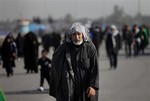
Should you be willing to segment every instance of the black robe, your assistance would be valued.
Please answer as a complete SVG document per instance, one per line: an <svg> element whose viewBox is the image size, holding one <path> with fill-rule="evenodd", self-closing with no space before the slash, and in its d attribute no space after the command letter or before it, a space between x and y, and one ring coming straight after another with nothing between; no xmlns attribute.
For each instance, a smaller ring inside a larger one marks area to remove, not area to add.
<svg viewBox="0 0 150 101"><path fill-rule="evenodd" d="M122 43L120 34L118 34L115 36L114 37L116 44L116 46L113 45L112 34L113 33L108 33L106 40L106 48L109 55L112 51L116 53L117 55L119 51L122 47Z"/></svg>
<svg viewBox="0 0 150 101"><path fill-rule="evenodd" d="M98 97L99 81L99 71L97 61L97 52L94 46L91 42L84 42L81 46L77 47L76 47L71 43L64 42L57 50L56 50L53 56L52 63L51 79L50 86L50 95L56 98L57 101L98 101ZM95 89L97 93L95 97L92 97L88 98L86 92L88 87L92 87ZM71 63L72 67L70 66L68 61L66 58L66 54L70 53ZM73 75L71 74L71 70L73 70Z"/></svg>
<svg viewBox="0 0 150 101"><path fill-rule="evenodd" d="M24 42L22 35L21 37L21 33L19 33L15 41L17 46L18 52L18 57L22 57L23 55L23 40Z"/></svg>
<svg viewBox="0 0 150 101"><path fill-rule="evenodd" d="M13 43L14 42L7 42L8 38L10 38L9 34L8 37L7 35L2 45L2 51L1 49L2 53L3 67L6 68L12 66L10 67L15 67L15 61L14 63L15 57L14 58L13 53L16 53L16 48Z"/></svg>
<svg viewBox="0 0 150 101"><path fill-rule="evenodd" d="M38 70L37 64L38 60L38 48L39 44L36 36L33 32L31 32L27 33L24 37L23 53L24 55L25 69L29 70L33 71L32 70L36 72L37 74Z"/></svg>

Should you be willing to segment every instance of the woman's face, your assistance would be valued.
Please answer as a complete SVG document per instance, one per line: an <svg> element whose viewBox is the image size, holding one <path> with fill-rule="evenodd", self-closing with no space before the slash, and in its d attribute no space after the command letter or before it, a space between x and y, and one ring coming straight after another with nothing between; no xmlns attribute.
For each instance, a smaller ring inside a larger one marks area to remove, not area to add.
<svg viewBox="0 0 150 101"><path fill-rule="evenodd" d="M71 35L71 39L73 42L74 43L79 44L77 43L82 43L83 41L83 34L79 32L76 32Z"/></svg>

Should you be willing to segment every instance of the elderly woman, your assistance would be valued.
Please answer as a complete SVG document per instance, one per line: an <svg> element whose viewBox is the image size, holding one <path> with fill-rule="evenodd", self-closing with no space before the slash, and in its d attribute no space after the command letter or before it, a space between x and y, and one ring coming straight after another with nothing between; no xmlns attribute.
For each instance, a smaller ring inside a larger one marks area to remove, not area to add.
<svg viewBox="0 0 150 101"><path fill-rule="evenodd" d="M97 56L97 52L95 47L88 37L88 31L81 23L77 22L71 25L66 32L66 36L65 41L55 52L53 56L52 63L51 79L50 86L50 95L56 98L57 101L98 101L98 96L99 82L98 75L99 69L98 71Z"/></svg>

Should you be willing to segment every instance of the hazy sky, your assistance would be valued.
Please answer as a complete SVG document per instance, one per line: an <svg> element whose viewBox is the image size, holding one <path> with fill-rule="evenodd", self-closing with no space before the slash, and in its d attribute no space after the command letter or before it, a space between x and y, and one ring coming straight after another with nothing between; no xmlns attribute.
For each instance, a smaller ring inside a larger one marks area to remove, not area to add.
<svg viewBox="0 0 150 101"><path fill-rule="evenodd" d="M85 17L95 19L93 18L105 17L111 14L113 10L114 5L116 5L116 4L123 8L125 12L126 13L133 16L133 15L137 14L137 13L139 9L141 13L145 15L150 15L150 0L0 0L0 20L4 20L8 19L12 20L13 19L22 17L27 18L31 18L34 16L39 16L43 18L47 18L50 15L57 19L57 18L61 18L65 16L66 14L70 13L72 14L74 18L81 18ZM138 4L139 1L139 6Z"/></svg>

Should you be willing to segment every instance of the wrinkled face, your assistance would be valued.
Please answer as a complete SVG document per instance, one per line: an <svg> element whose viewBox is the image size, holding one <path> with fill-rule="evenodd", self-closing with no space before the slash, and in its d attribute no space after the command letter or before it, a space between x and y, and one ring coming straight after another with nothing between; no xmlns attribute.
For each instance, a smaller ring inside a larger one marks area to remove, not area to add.
<svg viewBox="0 0 150 101"><path fill-rule="evenodd" d="M83 42L83 34L80 32L76 32L71 35L71 41L72 39L73 43L78 43L76 44L80 43L79 44Z"/></svg>

